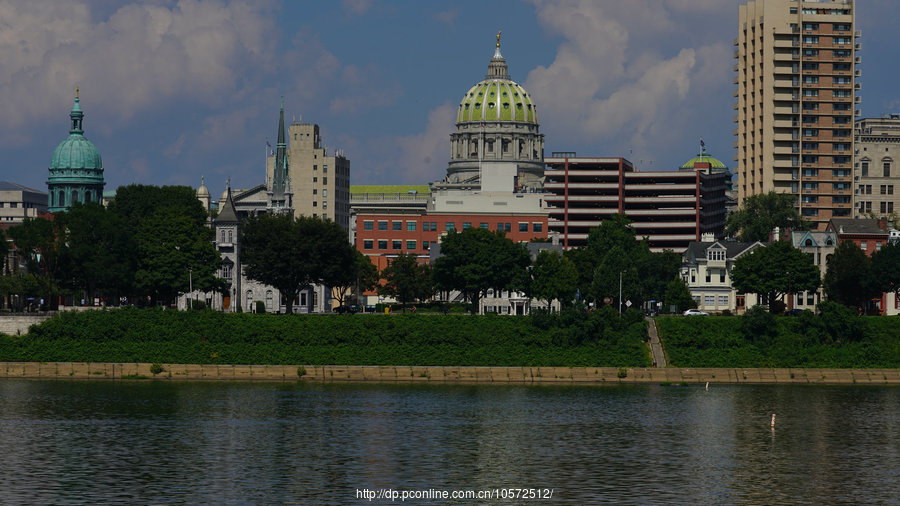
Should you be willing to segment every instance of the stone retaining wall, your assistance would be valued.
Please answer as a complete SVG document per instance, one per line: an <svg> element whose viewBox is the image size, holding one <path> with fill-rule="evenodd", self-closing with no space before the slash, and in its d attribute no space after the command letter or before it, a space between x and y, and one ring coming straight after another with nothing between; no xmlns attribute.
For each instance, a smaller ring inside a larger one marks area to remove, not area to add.
<svg viewBox="0 0 900 506"><path fill-rule="evenodd" d="M0 378L39 379L122 379L201 380L324 381L353 381L440 383L531 383L552 384L674 383L827 384L883 384L900 385L900 369L754 369L730 368L624 368L625 376L620 378L620 368L546 367L456 367L380 366L302 366L306 374L298 377L298 366L161 364L164 371L156 375L151 373L151 364L144 363L26 362L0 362Z"/></svg>
<svg viewBox="0 0 900 506"><path fill-rule="evenodd" d="M40 323L50 318L53 314L2 314L0 317L0 333L10 335L22 335L27 334L31 325Z"/></svg>

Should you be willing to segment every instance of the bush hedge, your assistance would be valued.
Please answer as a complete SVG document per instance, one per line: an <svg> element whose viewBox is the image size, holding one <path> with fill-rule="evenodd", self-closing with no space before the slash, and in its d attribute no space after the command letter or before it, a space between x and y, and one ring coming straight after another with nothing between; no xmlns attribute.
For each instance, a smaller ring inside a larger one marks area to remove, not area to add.
<svg viewBox="0 0 900 506"><path fill-rule="evenodd" d="M0 336L0 361L64 361L229 364L396 365L449 366L618 366L633 367L648 366L651 362L645 345L646 327L639 313L631 312L620 318L613 310L590 313L568 311L561 314L534 313L531 317L448 315L299 315L227 314L210 310L185 312L165 310L128 308L112 310L63 313L32 328L27 336Z"/></svg>
<svg viewBox="0 0 900 506"><path fill-rule="evenodd" d="M900 362L900 319L887 317L858 317L855 312L837 304L824 304L819 308L820 316L807 311L798 317L776 317L754 311L740 317L662 317L657 320L659 331L671 365L679 367L754 367L843 368L899 368Z"/></svg>

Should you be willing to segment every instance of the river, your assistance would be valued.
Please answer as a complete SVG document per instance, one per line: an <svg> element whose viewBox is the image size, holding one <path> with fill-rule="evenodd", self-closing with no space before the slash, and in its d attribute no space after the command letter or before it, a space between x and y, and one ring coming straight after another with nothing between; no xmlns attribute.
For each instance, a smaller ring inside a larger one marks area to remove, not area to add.
<svg viewBox="0 0 900 506"><path fill-rule="evenodd" d="M9 504L183 503L250 504L385 504L385 499L366 500L366 494L495 493L508 499L428 500L421 494L408 504L471 503L509 504L664 503L898 503L900 490L900 387L783 385L773 386L728 385L700 386L624 385L578 386L467 385L7 380L0 381L0 503Z"/></svg>

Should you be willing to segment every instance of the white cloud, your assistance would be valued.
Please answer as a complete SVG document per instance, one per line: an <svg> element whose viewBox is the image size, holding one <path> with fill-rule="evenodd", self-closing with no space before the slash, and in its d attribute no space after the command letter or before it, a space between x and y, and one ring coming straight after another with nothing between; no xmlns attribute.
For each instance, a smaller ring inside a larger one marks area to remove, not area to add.
<svg viewBox="0 0 900 506"><path fill-rule="evenodd" d="M181 0L170 7L140 3L122 5L103 20L94 20L87 2L58 2L51 0L30 0L26 2L0 2L0 51L4 56L0 61L0 106L6 113L5 127L13 128L56 117L70 105L76 84L80 86L86 111L104 111L123 120L175 98L208 104L220 104L239 87L242 77L241 65L264 66L270 58L272 43L267 36L273 26L265 8L217 1ZM87 129L92 128L88 117Z"/></svg>
<svg viewBox="0 0 900 506"><path fill-rule="evenodd" d="M371 8L372 4L372 0L342 0L342 8L344 11L353 15L363 15Z"/></svg>
<svg viewBox="0 0 900 506"><path fill-rule="evenodd" d="M538 66L529 73L524 85L535 96L543 131L561 144L596 144L597 154L626 155L630 148L650 159L659 155L660 146L681 142L679 129L703 108L704 94L713 93L730 84L730 56L726 45L715 38L709 40L690 32L684 21L703 12L716 2L637 0L618 2L535 0L538 21L550 36L562 37L554 59L549 66Z"/></svg>

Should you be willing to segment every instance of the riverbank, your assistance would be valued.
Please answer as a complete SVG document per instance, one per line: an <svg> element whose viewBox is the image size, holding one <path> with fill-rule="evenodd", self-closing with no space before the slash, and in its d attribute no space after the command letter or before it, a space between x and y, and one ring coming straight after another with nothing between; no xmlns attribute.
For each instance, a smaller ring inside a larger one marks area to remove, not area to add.
<svg viewBox="0 0 900 506"><path fill-rule="evenodd" d="M733 384L848 384L900 385L900 369L697 368L530 367L370 366L218 365L200 364L159 364L163 370L153 375L154 365L147 363L33 362L0 362L0 379L154 380L267 381L384 382L425 383L459 383L594 384L637 383L682 384L728 383Z"/></svg>

